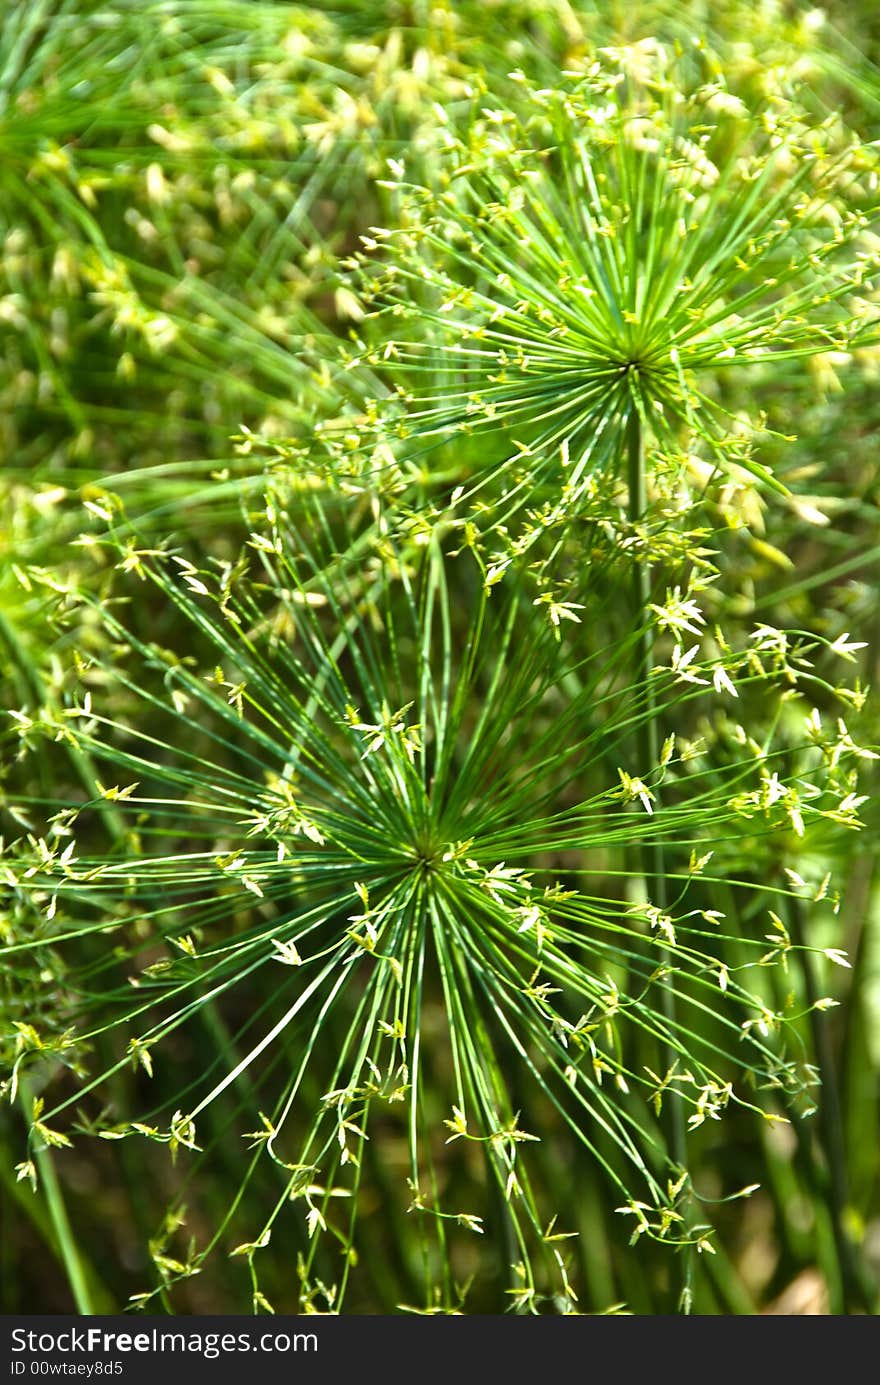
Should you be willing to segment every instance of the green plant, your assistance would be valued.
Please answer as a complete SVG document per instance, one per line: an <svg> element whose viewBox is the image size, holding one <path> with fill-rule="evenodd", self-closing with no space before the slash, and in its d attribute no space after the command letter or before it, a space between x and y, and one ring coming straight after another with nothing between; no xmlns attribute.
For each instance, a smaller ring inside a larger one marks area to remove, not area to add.
<svg viewBox="0 0 880 1385"><path fill-rule="evenodd" d="M75 1107L74 1128L194 1152L235 1131L276 1167L277 1200L236 1252L247 1257L261 1304L257 1255L277 1222L301 1252L302 1303L325 1286L331 1307L341 1307L359 1245L355 1234L365 1144L376 1120L407 1131L409 1193L398 1187L423 1226L423 1307L455 1305L442 1250L457 1224L471 1235L485 1220L517 1250L507 1288L522 1310L548 1297L569 1310L577 1302L555 1232L552 1176L520 1143L538 1141L531 1110L551 1110L602 1169L623 1211L634 1214L635 1235L708 1249L709 1224L680 1211L694 1201L686 1169L665 1155L655 1115L674 1102L694 1129L733 1102L778 1119L776 1092L809 1079L778 1050L774 1035L785 1019L763 984L763 972L792 949L783 925L769 957L763 937L731 935L744 959L726 961L723 913L710 905L713 885L737 892L739 861L812 822L856 825L850 740L782 778L789 756L723 720L711 734L677 747L673 734L653 765L632 764L641 726L757 685L810 684L808 652L765 627L748 648L711 657L675 643L649 694L627 674L640 630L609 648L580 638L582 614L621 565L613 550L562 594L512 575L494 595L473 555L444 556L443 521L429 540L398 547L376 523L340 529L345 508L320 492L272 503L248 563L195 565L182 555L141 563L198 636L192 659L138 639L106 611L114 655L83 661L61 717L44 724L20 714L19 733L67 739L95 764L101 797L55 813L7 867L17 894L40 911L10 957L33 955L57 979L42 1005L28 992L17 1025L15 1072L53 1057L84 1077L66 1096L41 1106L33 1139L58 1127L63 1112ZM208 1025L224 1037L205 1074L134 1121L101 1094L131 1060L149 1074L171 1054L181 1025ZM476 1212L442 1195L451 1160L436 1151L441 1124L483 1150L499 1210ZM182 1261L157 1252L163 1293L243 1224L251 1174L208 1243ZM80 825L105 803L132 824L108 860L78 847ZM632 856L646 840L663 848L668 908L634 890ZM739 888L766 897L767 919L793 891L781 878L761 888L746 876ZM108 676L133 699L124 720L97 705ZM818 718L801 742L808 762L823 742ZM293 1198L306 1222L298 1236L283 1214ZM349 1256L335 1281L325 1242ZM691 598L686 620L698 634L704 620ZM471 590L469 616L448 589Z"/></svg>
<svg viewBox="0 0 880 1385"><path fill-rule="evenodd" d="M376 200L388 214L337 293L354 328L341 358L328 335L311 343L319 378L340 382L313 432L296 396L294 437L245 418L218 507L183 453L173 471L86 490L88 514L64 510L82 556L64 572L43 558L30 511L16 534L15 628L51 592L54 648L48 674L20 676L8 729L10 839L4 850L4 1087L31 1127L19 1181L45 1187L56 1240L81 1309L103 1291L76 1245L52 1157L118 1170L119 1197L149 1250L130 1302L178 1311L239 1304L246 1282L253 1311L612 1311L758 1311L736 1268L734 1212L808 1193L818 1211L817 1255L836 1307L871 1307L874 1292L856 1244L830 1012L848 965L839 919L873 759L866 692L838 675L864 648L835 611L810 602L810 578L779 594L760 572L784 566L798 522L818 529L832 474L813 476L808 499L791 497L810 439L784 445L789 413L809 420L802 373L869 366L875 352L874 151L778 78L763 78L757 110L725 86L707 49L672 62L659 42L590 55L588 71L540 88L487 67L464 100L455 67L476 63L466 15L457 59L437 66L407 114L418 134L409 177L396 144L366 143L366 163L392 155ZM345 202L344 136L331 120L297 175ZM315 29L316 91L321 47L356 57L356 6ZM805 1260L795 1219L779 1206L780 1264ZM790 1168L773 1143L790 1120L800 1153ZM866 489L851 513L867 534L874 512ZM428 113L435 78L447 103ZM245 262L228 246L231 283Z"/></svg>

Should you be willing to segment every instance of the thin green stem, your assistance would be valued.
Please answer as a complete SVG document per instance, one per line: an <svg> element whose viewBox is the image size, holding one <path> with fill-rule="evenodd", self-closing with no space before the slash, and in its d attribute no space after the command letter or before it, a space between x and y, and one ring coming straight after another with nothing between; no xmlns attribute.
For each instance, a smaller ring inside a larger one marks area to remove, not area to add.
<svg viewBox="0 0 880 1385"><path fill-rule="evenodd" d="M36 1142L33 1147L33 1156L40 1182L44 1191L49 1216L77 1311L81 1315L94 1315L97 1311L93 1304L84 1269L67 1212L60 1183L56 1173L49 1147ZM33 1103L31 1090L26 1078L22 1078L19 1085L20 1099L25 1118L29 1120Z"/></svg>
<svg viewBox="0 0 880 1385"><path fill-rule="evenodd" d="M637 774L648 774L660 762L660 741L656 699L651 672L653 664L653 629L647 617L651 601L652 577L650 562L646 553L634 565L633 603L638 638L635 653L635 683L644 713L636 728ZM626 443L630 523L637 525L647 510L647 483L643 429L639 411L633 405L627 418ZM664 913L669 906L664 849L661 834L654 834L639 847L640 867L648 900ZM666 1135L671 1159L682 1170L687 1167L686 1128L683 1106L672 1097L666 1104ZM677 1021L675 992L667 980L660 989L664 1021L670 1036L675 1032ZM684 1255L683 1288L680 1303L687 1312L690 1301L690 1255ZM673 1068L677 1056L669 1041L663 1044L663 1063L667 1072Z"/></svg>

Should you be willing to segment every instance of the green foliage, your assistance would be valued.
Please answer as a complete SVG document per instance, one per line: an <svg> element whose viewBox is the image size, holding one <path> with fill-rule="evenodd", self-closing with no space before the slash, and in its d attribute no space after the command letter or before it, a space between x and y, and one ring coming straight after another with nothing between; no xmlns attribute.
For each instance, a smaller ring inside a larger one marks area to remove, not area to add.
<svg viewBox="0 0 880 1385"><path fill-rule="evenodd" d="M625 423L633 410L660 446L674 450L689 433L724 467L732 458L765 480L769 474L750 458L745 440L733 441L723 398L700 387L707 372L772 364L773 370L819 352L848 352L874 331L874 310L859 294L877 261L864 203L871 204L864 181L876 180L873 153L842 132L836 119L809 124L802 107L782 97L755 117L717 81L688 88L659 51L633 72L627 61L553 91L523 89L524 122L512 109L483 109L465 139L442 141L433 189L401 184L401 229L373 232L364 274L369 294L388 306L388 341L365 356L376 367L388 360L402 386L398 432L414 445L457 432L491 434L485 464L495 479L499 463L515 474L515 491L529 504L542 482L576 512L585 479L616 464ZM401 338L399 322L412 323L412 336ZM500 461L497 449L505 440L511 452Z"/></svg>
<svg viewBox="0 0 880 1385"><path fill-rule="evenodd" d="M41 1237L55 1253L79 1312L127 1303L160 1311L453 1312L756 1312L815 1266L834 1311L873 1311L876 1293L866 1255L878 1212L878 1160L865 1139L877 1006L871 834L877 710L870 696L877 482L868 436L877 356L875 78L817 18L725 7L698 41L689 7L651 6L649 36L583 3L401 6L162 3L115 6L61 0L13 10L1 43L3 431L7 453L0 634L5 646L0 1027L6 1197L21 1209L21 1245Z"/></svg>

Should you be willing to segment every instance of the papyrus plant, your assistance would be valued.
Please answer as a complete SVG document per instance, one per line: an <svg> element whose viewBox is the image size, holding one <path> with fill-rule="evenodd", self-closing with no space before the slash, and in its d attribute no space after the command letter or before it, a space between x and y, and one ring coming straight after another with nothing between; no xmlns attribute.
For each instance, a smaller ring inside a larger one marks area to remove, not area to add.
<svg viewBox="0 0 880 1385"><path fill-rule="evenodd" d="M490 526L512 508L557 503L569 518L597 478L619 472L633 429L671 452L688 443L722 468L735 461L767 485L775 484L725 408L724 376L745 370L759 387L815 353L846 352L873 329L869 292L876 270L876 242L870 227L876 195L875 155L831 117L818 124L795 99L770 101L756 114L716 81L689 85L660 49L635 66L629 54L557 89L525 89L517 105L482 108L465 137L439 130L431 185L408 183L403 164L392 170L400 201L398 227L371 230L361 262L365 299L380 308L376 345L365 329L359 357L385 369L397 388L398 409L385 405L378 425L388 443L405 438L407 457L421 457L453 437L460 471L474 492L491 487Z"/></svg>
<svg viewBox="0 0 880 1385"><path fill-rule="evenodd" d="M86 544L118 572L102 601L64 591L79 614L59 658L56 706L24 698L9 721L26 759L55 741L91 767L93 792L65 783L18 801L6 858L6 1094L26 1109L31 1141L18 1172L38 1184L49 1150L92 1136L126 1153L143 1140L153 1156L137 1194L172 1207L150 1242L152 1273L137 1301L175 1309L196 1272L232 1298L246 1269L253 1308L350 1311L366 1303L428 1311L605 1309L596 1244L648 1266L652 1302L689 1307L713 1250L713 1203L689 1172L690 1153L717 1121L760 1129L804 1112L816 1077L804 1023L828 1004L800 978L803 957L829 970L847 958L801 931L801 913L837 907L827 866L864 805L855 771L868 756L850 715L865 699L837 676L860 643L736 617L718 539L691 486L718 470L742 486L773 481L731 407L723 375L744 364L760 386L809 355L861 341L870 309L870 152L792 102L751 114L721 86L677 77L656 45L600 63L584 78L479 110L467 137L440 132L430 187L389 168L399 229L373 230L359 290L388 311L363 322L347 363L385 371L389 391L308 443L279 449L264 500L244 497L245 544L218 557L186 536L138 539L116 506L92 508ZM748 1194L751 1181L723 1182L721 1201ZM138 617L148 592L155 633Z"/></svg>
<svg viewBox="0 0 880 1385"><path fill-rule="evenodd" d="M584 1254L559 1239L577 1212L554 1188L558 1141L596 1170L637 1240L711 1249L711 1221L688 1212L687 1171L666 1153L658 1114L674 1103L692 1130L736 1107L776 1121L812 1078L780 1039L790 1020L767 978L794 950L781 919L793 886L782 877L757 883L745 862L792 834L857 826L856 744L806 716L797 750L751 739L731 717L701 737L668 735L657 764L635 772L631 737L648 718L695 726L719 696L787 703L794 680L807 698L824 684L811 667L819 648L760 627L741 651L673 646L648 695L630 670L639 632L608 644L583 635L599 577L587 570L547 602L524 572L493 593L468 549L453 557L455 527L401 545L368 507L356 528L347 502L321 491L275 498L236 565L121 550L120 564L180 613L186 653L142 640L107 606L101 618L113 652L80 660L62 715L16 713L17 731L28 745L45 736L71 743L95 765L99 797L50 811L34 803L32 829L7 851L5 873L17 924L7 947L11 1098L44 1087L31 1113L33 1148L83 1137L157 1142L183 1160L212 1160L232 1142L247 1155L240 1188L211 1236L180 1255L157 1240L153 1258L162 1296L225 1249L248 1261L256 1304L344 1309L362 1245L358 1212L398 1140L407 1158L379 1180L417 1258L415 1308L455 1308L458 1242L481 1235L511 1251L500 1278L519 1311L576 1310ZM670 900L663 910L641 891L632 853L646 841L663 846ZM763 926L733 934L716 892L755 899ZM90 824L109 809L124 823L112 854L95 852ZM289 1278L261 1275L266 1253L288 1265ZM141 1099L125 1074L134 1065L146 1081ZM609 552L602 577L612 579L622 560ZM692 600L686 617L699 633L704 619ZM33 1153L20 1172L37 1179ZM768 919L779 934L768 953Z"/></svg>

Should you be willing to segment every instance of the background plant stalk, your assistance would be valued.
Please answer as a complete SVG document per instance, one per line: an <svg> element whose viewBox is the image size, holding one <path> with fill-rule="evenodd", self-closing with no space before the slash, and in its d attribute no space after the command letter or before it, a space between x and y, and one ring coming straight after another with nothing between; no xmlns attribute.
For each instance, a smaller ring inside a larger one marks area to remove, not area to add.
<svg viewBox="0 0 880 1385"><path fill-rule="evenodd" d="M841 1302L837 1310L846 1313L856 1311L875 1312L876 1294L848 1224L852 1216L846 1153L843 1137L843 1116L838 1075L838 1064L830 1032L829 1017L820 1006L820 992L813 954L807 944L802 911L794 901L788 910L791 933L799 952L806 996L810 1007L810 1022L821 1088L818 1099L819 1142L827 1165L827 1188L833 1235L840 1276Z"/></svg>

